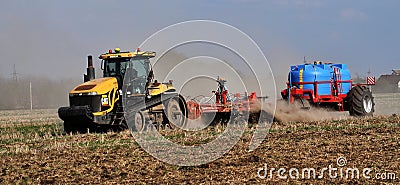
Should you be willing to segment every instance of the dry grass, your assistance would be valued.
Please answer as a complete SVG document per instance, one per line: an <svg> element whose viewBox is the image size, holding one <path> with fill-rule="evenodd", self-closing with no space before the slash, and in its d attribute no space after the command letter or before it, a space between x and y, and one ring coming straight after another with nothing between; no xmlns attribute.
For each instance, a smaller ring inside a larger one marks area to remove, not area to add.
<svg viewBox="0 0 400 185"><path fill-rule="evenodd" d="M57 184L76 183L100 184L105 183L136 183L177 184L181 183L200 184L230 183L235 184L250 183L287 183L291 184L304 183L320 184L324 183L331 184L356 183L356 184L399 183L399 179L394 180L361 179L357 181L353 179L332 179L328 178L307 180L297 179L280 180L276 177L263 179L257 177L258 168L263 167L266 162L269 168L302 168L306 167L321 168L336 164L336 159L340 156L345 156L348 162L346 167L371 168L376 172L393 172L400 176L400 116L381 116L372 118L323 121L310 121L274 123L267 137L260 147L254 151L248 153L248 148L254 129L249 127L239 142L233 149L221 158L208 164L194 167L179 167L161 162L148 154L140 148L128 131L118 133L67 135L61 134L60 122L57 118L54 110L40 110L35 112L23 111L12 111L0 112L0 183L6 184L19 183L32 183L36 184L53 183ZM163 131L163 135L174 142L187 145L197 145L211 140L224 130L220 126L197 132L185 132L173 130Z"/></svg>

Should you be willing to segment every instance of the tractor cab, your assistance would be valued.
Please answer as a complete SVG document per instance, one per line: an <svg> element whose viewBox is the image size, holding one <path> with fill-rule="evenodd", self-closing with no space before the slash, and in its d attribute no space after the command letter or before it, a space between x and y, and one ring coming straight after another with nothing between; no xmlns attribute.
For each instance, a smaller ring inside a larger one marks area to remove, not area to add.
<svg viewBox="0 0 400 185"><path fill-rule="evenodd" d="M114 52L110 49L108 53L100 55L99 59L102 59L102 63L103 77L116 77L118 84L118 88L121 89L125 77L126 82L130 82L134 85L133 89L133 93L140 94L144 94L145 90L147 79L151 71L151 67L149 59L155 56L155 52L141 52L139 48L136 52L121 52L119 48L115 48Z"/></svg>

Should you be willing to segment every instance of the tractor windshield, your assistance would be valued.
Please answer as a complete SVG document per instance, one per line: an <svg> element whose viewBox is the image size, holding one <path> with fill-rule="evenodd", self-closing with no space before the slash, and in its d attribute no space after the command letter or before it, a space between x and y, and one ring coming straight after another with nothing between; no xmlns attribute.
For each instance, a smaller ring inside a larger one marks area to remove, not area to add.
<svg viewBox="0 0 400 185"><path fill-rule="evenodd" d="M130 88L132 88L130 92L136 94L144 94L146 89L147 79L150 69L150 62L148 58L140 57L135 57L131 58L109 58L103 61L104 65L103 76L106 77L116 77L118 82L119 87L122 87L122 83L125 79L129 84Z"/></svg>

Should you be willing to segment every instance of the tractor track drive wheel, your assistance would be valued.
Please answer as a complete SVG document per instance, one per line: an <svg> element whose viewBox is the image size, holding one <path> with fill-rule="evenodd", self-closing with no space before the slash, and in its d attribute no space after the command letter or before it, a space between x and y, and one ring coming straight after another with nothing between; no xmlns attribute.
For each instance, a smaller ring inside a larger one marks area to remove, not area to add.
<svg viewBox="0 0 400 185"><path fill-rule="evenodd" d="M183 129L185 126L187 119L187 110L185 101L180 96L169 99L168 101L167 101L165 106L166 108L165 110L166 116L169 122L169 125L171 129L175 129L177 127L181 129Z"/></svg>
<svg viewBox="0 0 400 185"><path fill-rule="evenodd" d="M365 86L354 86L350 91L348 95L347 101L347 105L349 112L351 116L372 116L374 111L374 107L375 103L374 102L374 98L372 95L371 91Z"/></svg>
<svg viewBox="0 0 400 185"><path fill-rule="evenodd" d="M146 122L148 118L145 116L147 116L145 112L141 111L139 111L135 113L134 124L134 131L140 132L145 130L146 124Z"/></svg>

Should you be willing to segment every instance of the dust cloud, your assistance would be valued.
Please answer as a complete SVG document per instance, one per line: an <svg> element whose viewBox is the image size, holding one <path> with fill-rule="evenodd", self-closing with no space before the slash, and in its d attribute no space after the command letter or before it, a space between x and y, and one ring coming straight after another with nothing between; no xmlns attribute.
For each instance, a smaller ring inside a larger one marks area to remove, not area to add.
<svg viewBox="0 0 400 185"><path fill-rule="evenodd" d="M301 109L301 108L295 105L291 105L286 102L282 100L277 102L277 106L276 110L275 115L276 120L278 120L282 122L303 121L315 121L330 120L345 119L349 117L347 112L339 112L322 108L312 107L308 110Z"/></svg>
<svg viewBox="0 0 400 185"><path fill-rule="evenodd" d="M340 112L322 108L315 107L311 107L311 109L307 110L303 109L299 106L294 104L290 104L283 100L277 100L276 103L276 109L274 110L275 107L271 104L265 103L262 107L260 102L256 103L252 108L251 112L256 113L262 111L266 112L268 116L274 113L273 122L285 122L308 121L313 121L334 120L345 119L349 118L348 112Z"/></svg>

